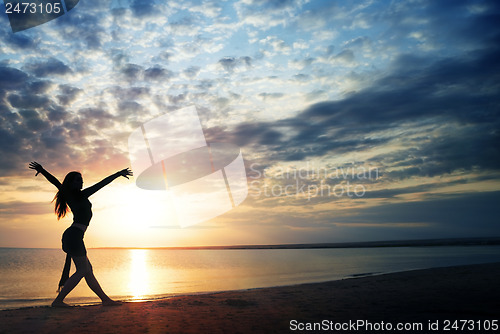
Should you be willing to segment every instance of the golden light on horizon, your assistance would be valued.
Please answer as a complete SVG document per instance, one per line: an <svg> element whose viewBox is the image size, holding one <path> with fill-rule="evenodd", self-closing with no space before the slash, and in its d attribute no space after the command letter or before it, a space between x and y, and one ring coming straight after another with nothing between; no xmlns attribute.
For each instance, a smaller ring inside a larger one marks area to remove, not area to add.
<svg viewBox="0 0 500 334"><path fill-rule="evenodd" d="M149 291L149 273L147 263L148 256L149 250L145 249L129 249L131 259L130 272L130 278L128 288L132 296L132 300L140 300L145 298Z"/></svg>

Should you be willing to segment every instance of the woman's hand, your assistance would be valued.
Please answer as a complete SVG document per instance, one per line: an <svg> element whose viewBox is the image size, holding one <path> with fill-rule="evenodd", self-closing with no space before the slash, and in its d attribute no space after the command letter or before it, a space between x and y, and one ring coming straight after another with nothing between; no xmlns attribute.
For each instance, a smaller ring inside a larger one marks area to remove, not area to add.
<svg viewBox="0 0 500 334"><path fill-rule="evenodd" d="M124 169L118 172L119 175L124 177L128 179L128 176L132 176L133 174L133 173L129 168L125 168L127 169Z"/></svg>
<svg viewBox="0 0 500 334"><path fill-rule="evenodd" d="M40 163L34 162L30 162L29 167L31 169L33 169L37 171L36 175L34 176L36 176L40 173L41 173L43 169L42 165L38 164Z"/></svg>

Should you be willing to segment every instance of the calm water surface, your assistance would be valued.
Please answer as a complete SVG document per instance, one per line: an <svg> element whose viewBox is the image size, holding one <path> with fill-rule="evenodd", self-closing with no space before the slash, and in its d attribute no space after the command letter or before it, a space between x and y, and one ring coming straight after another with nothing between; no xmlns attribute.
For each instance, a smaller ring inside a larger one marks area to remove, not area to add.
<svg viewBox="0 0 500 334"><path fill-rule="evenodd" d="M318 249L213 250L121 249L88 249L88 256L93 266L95 275L108 295L120 300L141 300L159 298L174 295L264 287L326 281L373 273L383 273L416 269L479 263L498 262L500 258L500 246L455 246L451 247L404 247L382 248ZM53 300L66 255L58 249L16 249L2 248L0 252L0 309L29 306L48 305ZM83 280L66 299L67 303L82 304L100 302Z"/></svg>

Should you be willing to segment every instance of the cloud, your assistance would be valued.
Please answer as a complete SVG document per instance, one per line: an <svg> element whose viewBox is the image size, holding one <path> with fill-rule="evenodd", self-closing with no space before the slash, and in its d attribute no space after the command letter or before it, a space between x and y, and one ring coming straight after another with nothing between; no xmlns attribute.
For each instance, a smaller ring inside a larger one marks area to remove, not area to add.
<svg viewBox="0 0 500 334"><path fill-rule="evenodd" d="M293 60L289 62L289 66L295 68L299 70L303 70L313 64L316 60L315 58L309 57L305 57L307 58L297 59ZM306 74L300 74L303 76Z"/></svg>
<svg viewBox="0 0 500 334"><path fill-rule="evenodd" d="M2 36L2 41L16 50L22 51L26 51L32 49L36 49L40 43L38 41L21 32L14 34L6 32Z"/></svg>
<svg viewBox="0 0 500 334"><path fill-rule="evenodd" d="M414 176L437 176L461 170L471 171L477 168L484 170L500 168L500 150L497 144L500 140L498 131L500 99L499 95L500 69L496 60L500 55L500 49L485 49L467 53L462 56L443 60L405 55L396 59L391 67L391 72L375 81L370 87L335 101L326 101L312 105L295 116L271 122L244 122L236 126L233 130L218 128L219 134L210 133L216 137L225 137L264 156L268 162L297 161L328 155L340 155L355 152L369 152L375 148L394 145L405 146L400 151L393 149L386 153L372 156L370 161L379 163L387 168L396 168L387 175L396 179ZM261 97L271 97L273 93L262 93ZM234 58L227 62L233 64Z"/></svg>
<svg viewBox="0 0 500 334"><path fill-rule="evenodd" d="M345 215L339 214L334 220L341 221L345 223L363 223L367 224L388 223L428 223L433 225L443 231L453 231L458 234L467 235L483 235L485 230L491 230L492 227L498 234L500 231L496 219L495 204L500 198L500 192L485 192L483 193L466 193L450 196L436 196L420 201L404 202L378 205L378 206L359 209L358 207L355 213L347 211Z"/></svg>
<svg viewBox="0 0 500 334"><path fill-rule="evenodd" d="M128 63L123 66L120 70L120 71L128 81L137 81L143 78L144 69L142 66L135 64Z"/></svg>
<svg viewBox="0 0 500 334"><path fill-rule="evenodd" d="M85 126L88 127L91 125L98 129L102 129L113 126L114 124L113 120L114 116L105 109L103 108L94 107L92 108L79 109L79 115L83 116L85 120Z"/></svg>
<svg viewBox="0 0 500 334"><path fill-rule="evenodd" d="M196 77L200 71L202 69L198 66L190 66L190 67L184 70L183 72L187 77L192 78Z"/></svg>
<svg viewBox="0 0 500 334"><path fill-rule="evenodd" d="M242 66L248 67L247 68L252 66L252 58L247 56L243 56L245 57L234 58L236 57L225 57L219 60L218 63L224 70L228 72L232 72L238 67L244 65Z"/></svg>
<svg viewBox="0 0 500 334"><path fill-rule="evenodd" d="M205 2L203 3L198 5L192 4L187 5L186 9L192 12L198 13L205 16L213 19L219 16L222 11L222 9L219 5L219 4L212 2Z"/></svg>
<svg viewBox="0 0 500 334"><path fill-rule="evenodd" d="M285 95L282 93L261 93L260 92L259 97L263 99L261 100L267 101L265 100L279 99L283 97Z"/></svg>
<svg viewBox="0 0 500 334"><path fill-rule="evenodd" d="M135 16L141 18L156 15L158 11L155 7L154 3L153 1L133 0L130 6L131 9L134 15Z"/></svg>
<svg viewBox="0 0 500 334"><path fill-rule="evenodd" d="M12 201L4 202L0 203L0 215L38 215L50 213L52 212L46 202L32 202Z"/></svg>
<svg viewBox="0 0 500 334"><path fill-rule="evenodd" d="M27 81L29 77L25 72L12 67L4 66L0 66L0 90L15 90L23 87Z"/></svg>
<svg viewBox="0 0 500 334"><path fill-rule="evenodd" d="M285 0L264 1L258 0L250 0L246 1L242 1L234 5L240 20L244 25L248 25L266 30L276 26L285 25L288 19L301 9L303 5L303 1Z"/></svg>
<svg viewBox="0 0 500 334"><path fill-rule="evenodd" d="M282 40L275 36L268 36L264 39L261 39L259 42L264 45L269 46L273 49L273 51L279 54L283 54L287 55L291 53L292 48L288 45L286 44L284 40Z"/></svg>
<svg viewBox="0 0 500 334"><path fill-rule="evenodd" d="M120 67L119 71L126 80L131 83L136 83L141 81L154 82L163 81L167 81L174 76L174 73L164 68L159 65L155 65L146 69L140 65L131 63L127 63Z"/></svg>
<svg viewBox="0 0 500 334"><path fill-rule="evenodd" d="M343 63L348 64L354 62L355 59L353 50L345 49L336 55L332 57L333 60L342 62Z"/></svg>
<svg viewBox="0 0 500 334"><path fill-rule="evenodd" d="M58 95L57 96L59 103L65 106L69 105L72 102L76 99L78 95L82 93L82 89L76 88L78 87L73 87L69 85L64 84L59 86L60 94Z"/></svg>
<svg viewBox="0 0 500 334"><path fill-rule="evenodd" d="M33 81L30 81L27 85L26 91L30 92L34 94L44 94L48 92L53 86L54 85L51 81L45 80L37 80Z"/></svg>
<svg viewBox="0 0 500 334"><path fill-rule="evenodd" d="M174 73L161 67L157 65L149 68L144 71L144 80L149 81L167 81L174 76Z"/></svg>
<svg viewBox="0 0 500 334"><path fill-rule="evenodd" d="M61 61L54 58L50 58L45 61L33 62L25 65L24 69L29 72L33 73L36 77L46 77L55 75L56 76L63 76L67 74L71 74L73 72L70 67L69 67Z"/></svg>
<svg viewBox="0 0 500 334"><path fill-rule="evenodd" d="M11 106L18 109L33 108L46 107L51 101L45 96L27 93L23 95L14 94L10 94L7 99Z"/></svg>
<svg viewBox="0 0 500 334"><path fill-rule="evenodd" d="M110 14L109 2L101 2L92 4L79 1L77 10L73 10L69 15L64 15L58 18L55 23L58 27L57 32L60 36L60 40L71 44L75 49L96 50L100 50L103 46L103 42L110 37L106 30L105 25Z"/></svg>
<svg viewBox="0 0 500 334"><path fill-rule="evenodd" d="M190 16L185 16L180 19L176 21L169 23L168 28L171 33L180 36L195 36L199 34L200 27L194 22L196 22L194 18Z"/></svg>

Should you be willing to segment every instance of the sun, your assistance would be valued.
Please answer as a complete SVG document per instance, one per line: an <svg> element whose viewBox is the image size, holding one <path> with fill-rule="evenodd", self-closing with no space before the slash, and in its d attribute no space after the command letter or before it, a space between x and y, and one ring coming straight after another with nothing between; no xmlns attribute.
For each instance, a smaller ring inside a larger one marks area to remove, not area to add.
<svg viewBox="0 0 500 334"><path fill-rule="evenodd" d="M178 226L175 214L175 209L172 204L168 191L158 191L144 190L137 187L133 184L115 189L112 195L110 193L107 199L110 203L109 209L114 216L114 220L118 218L122 225L130 227L144 228L155 227L173 227Z"/></svg>

